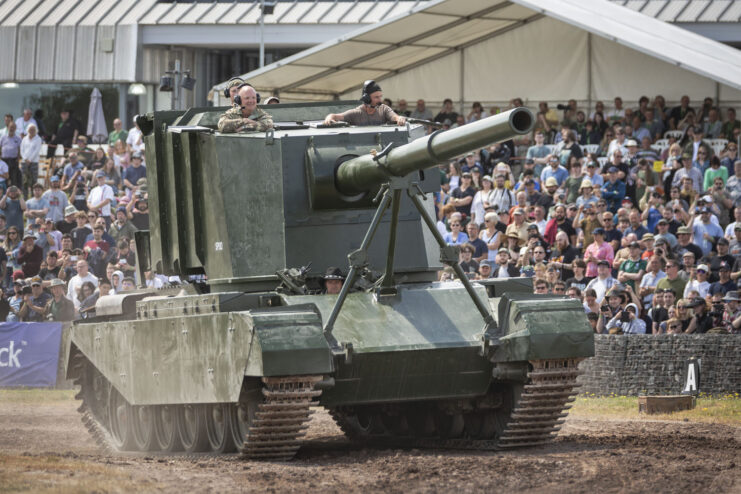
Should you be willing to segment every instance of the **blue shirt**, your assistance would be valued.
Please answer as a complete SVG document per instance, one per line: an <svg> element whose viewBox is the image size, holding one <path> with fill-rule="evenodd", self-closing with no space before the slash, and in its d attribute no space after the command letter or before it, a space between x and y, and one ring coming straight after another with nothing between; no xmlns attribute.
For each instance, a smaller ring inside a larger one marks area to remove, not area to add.
<svg viewBox="0 0 741 494"><path fill-rule="evenodd" d="M469 238L465 232L459 232L457 239L454 241L452 237L452 232L449 232L444 235L445 242L449 245L462 245L468 242Z"/></svg>
<svg viewBox="0 0 741 494"><path fill-rule="evenodd" d="M19 153L22 140L18 135L10 136L6 135L0 138L0 148L2 148L1 155L3 159L9 158L14 159L19 157Z"/></svg>
<svg viewBox="0 0 741 494"><path fill-rule="evenodd" d="M83 170L84 166L82 162L78 161L76 165L73 166L71 163L68 163L64 168L63 172L65 176L69 179L71 179L75 173L79 170Z"/></svg>
<svg viewBox="0 0 741 494"><path fill-rule="evenodd" d="M605 200L610 211L615 214L619 208L620 204L626 193L626 187L624 182L620 180L616 180L613 184L609 180L601 187L602 196Z"/></svg>
<svg viewBox="0 0 741 494"><path fill-rule="evenodd" d="M549 165L548 167L544 168L541 174L541 183L545 185L546 180L551 177L555 178L557 182L559 187L565 182L569 175L568 170L562 166L559 165L555 170Z"/></svg>
<svg viewBox="0 0 741 494"><path fill-rule="evenodd" d="M718 238L723 237L724 232L721 227L711 222L706 224L699 222L693 226L694 243L700 247L704 255L708 255L712 249L713 243L704 238L704 234L706 233L717 240Z"/></svg>
<svg viewBox="0 0 741 494"><path fill-rule="evenodd" d="M6 222L7 226L16 226L22 234L24 229L23 220L23 211L20 205L20 200L14 200L8 197L6 200L6 207L2 210L6 218Z"/></svg>
<svg viewBox="0 0 741 494"><path fill-rule="evenodd" d="M648 212L647 223L647 228L649 232L653 232L656 230L656 226L658 222L662 217L661 212L654 207L650 207Z"/></svg>
<svg viewBox="0 0 741 494"><path fill-rule="evenodd" d="M146 169L145 165L141 165L137 167L129 166L124 172L124 179L128 181L135 186L140 178L146 177Z"/></svg>
<svg viewBox="0 0 741 494"><path fill-rule="evenodd" d="M634 233L638 239L639 240L641 240L644 234L649 233L649 230L645 227L643 225L639 225L638 228L633 229L632 227L628 227L625 231L625 235L632 233Z"/></svg>
<svg viewBox="0 0 741 494"><path fill-rule="evenodd" d="M27 211L36 210L42 210L49 207L49 203L43 196L37 199L34 196L26 201ZM35 222L35 218L29 217L27 223L29 226Z"/></svg>

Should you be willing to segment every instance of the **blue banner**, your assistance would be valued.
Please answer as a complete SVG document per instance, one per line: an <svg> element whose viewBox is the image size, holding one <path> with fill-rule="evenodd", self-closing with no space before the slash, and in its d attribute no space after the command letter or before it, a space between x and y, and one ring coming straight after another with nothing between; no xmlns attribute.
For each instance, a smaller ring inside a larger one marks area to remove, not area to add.
<svg viewBox="0 0 741 494"><path fill-rule="evenodd" d="M55 386L57 379L57 369L62 331L62 323L1 323L0 328L0 387L22 386L35 387L42 387Z"/></svg>

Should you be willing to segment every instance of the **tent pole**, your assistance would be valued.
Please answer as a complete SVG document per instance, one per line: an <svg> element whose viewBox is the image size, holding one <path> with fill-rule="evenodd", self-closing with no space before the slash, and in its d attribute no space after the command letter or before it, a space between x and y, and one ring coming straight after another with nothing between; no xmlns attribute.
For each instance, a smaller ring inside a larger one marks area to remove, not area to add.
<svg viewBox="0 0 741 494"><path fill-rule="evenodd" d="M587 102L587 118L591 114L592 106L592 33L588 32L587 35Z"/></svg>
<svg viewBox="0 0 741 494"><path fill-rule="evenodd" d="M464 49L460 49L460 77L459 83L460 85L459 91L460 109L460 115L465 115L464 102L465 95L464 92L465 68L464 53Z"/></svg>

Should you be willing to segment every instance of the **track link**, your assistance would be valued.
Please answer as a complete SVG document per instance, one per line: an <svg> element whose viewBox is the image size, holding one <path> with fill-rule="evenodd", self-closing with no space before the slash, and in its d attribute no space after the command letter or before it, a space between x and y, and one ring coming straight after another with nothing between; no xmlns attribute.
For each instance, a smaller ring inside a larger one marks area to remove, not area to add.
<svg viewBox="0 0 741 494"><path fill-rule="evenodd" d="M291 376L289 377L268 377L262 378L264 386L262 390L263 400L258 406L248 431L242 451L243 455L252 459L287 460L293 458L301 445L300 439L305 434L312 411L310 409L315 399L321 395L321 390L314 390L314 385L322 380L322 376Z"/></svg>
<svg viewBox="0 0 741 494"><path fill-rule="evenodd" d="M497 447L503 449L545 444L551 441L563 422L562 418L568 415L564 412L570 407L569 403L573 401L579 386L575 381L579 374L578 365L581 359L553 359L531 361L533 369L528 375L531 384L526 385L506 427L500 436Z"/></svg>

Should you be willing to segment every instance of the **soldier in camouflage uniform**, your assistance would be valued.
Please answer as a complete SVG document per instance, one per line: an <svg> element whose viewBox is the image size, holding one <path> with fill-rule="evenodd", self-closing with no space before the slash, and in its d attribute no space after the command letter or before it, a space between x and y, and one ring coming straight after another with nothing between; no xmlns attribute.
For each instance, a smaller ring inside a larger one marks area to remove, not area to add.
<svg viewBox="0 0 741 494"><path fill-rule="evenodd" d="M257 107L257 95L255 89L248 85L244 85L239 90L238 94L234 97L235 102L234 106L223 114L220 118L218 124L218 131L226 133L233 133L243 131L264 131L273 127L272 117L266 112Z"/></svg>

